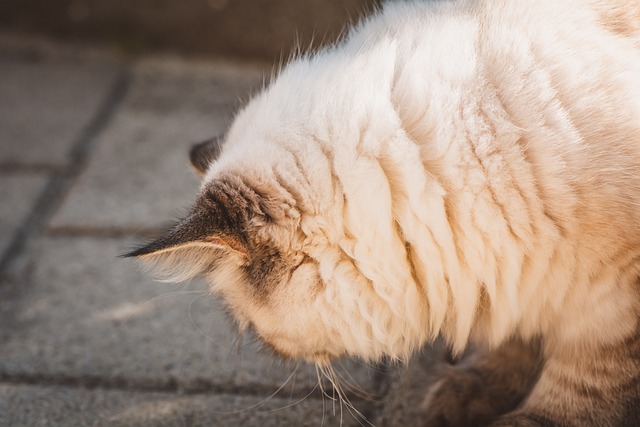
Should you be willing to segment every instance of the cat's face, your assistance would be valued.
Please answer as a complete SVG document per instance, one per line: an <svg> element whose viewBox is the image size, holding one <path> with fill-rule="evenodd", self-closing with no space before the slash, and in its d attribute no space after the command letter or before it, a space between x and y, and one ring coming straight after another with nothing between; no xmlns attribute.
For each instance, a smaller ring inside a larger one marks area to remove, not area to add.
<svg viewBox="0 0 640 427"><path fill-rule="evenodd" d="M145 262L161 276L173 281L181 281L197 276L205 276L212 292L221 296L241 329L251 328L273 350L286 358L300 358L317 363L325 363L333 358L348 354L368 357L373 352L370 348L371 338L362 333L363 329L371 330L358 311L362 305L372 305L365 292L357 291L353 283L337 284L334 276L322 278L318 260L310 255L329 250L301 229L300 214L291 201L267 185L235 173L223 173L205 182L188 216L163 236L129 254ZM202 173L219 151L218 141L211 141L195 147L191 154L194 166Z"/></svg>
<svg viewBox="0 0 640 427"><path fill-rule="evenodd" d="M358 78L343 78L343 73L313 60L290 64L268 88L255 98L236 116L221 145L216 139L196 146L191 154L192 162L204 177L200 193L188 217L165 236L130 254L147 261L161 274L172 280L185 280L198 275L206 277L214 293L221 295L242 328L250 327L272 348L284 356L319 362L342 355L358 356L371 361L385 356L404 360L444 323L447 296L442 290L431 305L415 281L403 230L397 226L389 185L411 180L424 203L420 212L442 211L437 185L426 184L418 148L403 132L396 114L388 104L394 72L393 61L386 60L396 48L387 44L374 55L357 55L345 70ZM439 304L434 319L429 318L430 307ZM312 64L319 66L313 74L308 71ZM439 267L431 275L439 279ZM428 191L435 194L433 203Z"/></svg>

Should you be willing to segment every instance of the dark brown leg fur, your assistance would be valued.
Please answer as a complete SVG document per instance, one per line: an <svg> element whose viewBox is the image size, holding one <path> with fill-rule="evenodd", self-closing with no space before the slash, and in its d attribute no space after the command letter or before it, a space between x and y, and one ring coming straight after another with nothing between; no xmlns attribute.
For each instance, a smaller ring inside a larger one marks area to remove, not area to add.
<svg viewBox="0 0 640 427"><path fill-rule="evenodd" d="M517 412L498 418L492 427L519 426L618 427L640 426L640 335L637 334L619 343L581 351L549 351L540 379L522 406Z"/></svg>
<svg viewBox="0 0 640 427"><path fill-rule="evenodd" d="M426 427L438 426L459 427L488 425L500 415L505 414L515 409L529 393L538 378L542 363L539 343L535 342L526 344L518 340L513 340L491 352L477 349L473 351L456 365L447 366L439 379L430 389L423 406Z"/></svg>
<svg viewBox="0 0 640 427"><path fill-rule="evenodd" d="M540 344L525 345L515 340L492 352L474 352L456 366L449 366L431 389L425 401L425 426L451 427L474 426L507 427L591 427L618 426L623 427L640 426L640 333L621 342L600 348L591 348L581 352L547 348L543 365Z"/></svg>

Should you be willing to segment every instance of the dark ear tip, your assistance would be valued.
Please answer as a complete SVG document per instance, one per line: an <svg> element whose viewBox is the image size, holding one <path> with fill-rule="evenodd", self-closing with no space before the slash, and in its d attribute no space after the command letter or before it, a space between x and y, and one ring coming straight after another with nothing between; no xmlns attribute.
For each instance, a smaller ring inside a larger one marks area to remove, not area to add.
<svg viewBox="0 0 640 427"><path fill-rule="evenodd" d="M152 241L148 241L140 246L129 251L123 254L119 255L119 258L137 258L146 255L148 255L171 246L171 245L168 241L167 234L165 236Z"/></svg>
<svg viewBox="0 0 640 427"><path fill-rule="evenodd" d="M201 150L203 149L203 145L207 143L205 142L207 141L195 144L190 148L189 157L191 164L196 170L200 174L204 174L208 165L207 161L200 154Z"/></svg>
<svg viewBox="0 0 640 427"><path fill-rule="evenodd" d="M221 151L220 136L217 136L207 140L193 145L189 152L189 156L191 163L198 173L202 175L205 174L210 164L217 159Z"/></svg>
<svg viewBox="0 0 640 427"><path fill-rule="evenodd" d="M122 254L118 255L118 258L126 259L127 258L136 258L138 257L153 252L149 250L148 246L144 246L139 248L138 248Z"/></svg>

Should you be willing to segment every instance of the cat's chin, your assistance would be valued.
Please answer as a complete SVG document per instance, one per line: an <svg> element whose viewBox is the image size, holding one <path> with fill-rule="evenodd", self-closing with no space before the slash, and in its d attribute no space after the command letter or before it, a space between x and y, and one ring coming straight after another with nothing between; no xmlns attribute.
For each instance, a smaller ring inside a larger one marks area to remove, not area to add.
<svg viewBox="0 0 640 427"><path fill-rule="evenodd" d="M329 365L333 359L338 359L340 355L333 354L327 351L313 351L309 352L298 349L286 349L267 340L262 339L262 341L266 347L270 349L274 354L283 359L295 361L302 360L308 363L323 366Z"/></svg>
<svg viewBox="0 0 640 427"><path fill-rule="evenodd" d="M249 321L242 321L237 318L240 333L246 333L252 336L274 355L279 358L290 361L303 361L321 366L329 365L333 359L339 358L342 355L334 354L330 351L314 349L315 350L306 349L301 345L296 345L288 340L277 338L273 335L265 335L261 334L254 324Z"/></svg>

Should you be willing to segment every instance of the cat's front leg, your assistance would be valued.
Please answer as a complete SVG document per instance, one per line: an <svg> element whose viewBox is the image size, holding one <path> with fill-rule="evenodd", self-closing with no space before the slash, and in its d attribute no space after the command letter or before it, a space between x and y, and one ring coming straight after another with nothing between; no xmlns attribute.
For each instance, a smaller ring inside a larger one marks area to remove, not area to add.
<svg viewBox="0 0 640 427"><path fill-rule="evenodd" d="M580 351L574 347L561 349L554 348L546 351L545 364L538 381L528 397L516 411L500 417L490 424L491 427L523 426L566 427L623 427L640 426L640 357L640 332L615 344L610 343L599 347L585 347Z"/></svg>
<svg viewBox="0 0 640 427"><path fill-rule="evenodd" d="M525 413L514 413L502 416L495 420L489 427L559 427L563 424L559 424L541 415L536 415L538 414L523 412Z"/></svg>
<svg viewBox="0 0 640 427"><path fill-rule="evenodd" d="M538 342L527 343L514 339L504 344L496 350L476 349L457 364L445 367L441 375L428 392L423 405L424 427L451 427L486 426L499 416L515 409L531 390L540 372L541 362L540 347Z"/></svg>

